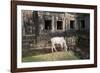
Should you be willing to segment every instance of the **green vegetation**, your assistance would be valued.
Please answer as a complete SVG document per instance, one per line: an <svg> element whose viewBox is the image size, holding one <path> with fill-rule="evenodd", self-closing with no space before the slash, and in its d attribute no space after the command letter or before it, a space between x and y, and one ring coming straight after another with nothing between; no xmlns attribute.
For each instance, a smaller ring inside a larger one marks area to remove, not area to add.
<svg viewBox="0 0 100 73"><path fill-rule="evenodd" d="M76 60L80 58L76 57L72 51L68 51L66 52L57 52L45 54L33 56L25 57L23 57L22 62L32 62L45 61L55 61L68 60Z"/></svg>

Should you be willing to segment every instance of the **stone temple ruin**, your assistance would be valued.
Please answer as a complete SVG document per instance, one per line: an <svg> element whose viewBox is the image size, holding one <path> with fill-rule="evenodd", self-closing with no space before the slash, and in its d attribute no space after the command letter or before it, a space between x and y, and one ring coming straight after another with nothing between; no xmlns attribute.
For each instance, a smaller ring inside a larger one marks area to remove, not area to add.
<svg viewBox="0 0 100 73"><path fill-rule="evenodd" d="M50 44L51 46L50 41L50 39L53 37L58 36L62 36L66 38L66 42L67 40L68 37L72 37L75 36L77 31L89 31L90 18L89 14L82 13L78 13L62 12L54 12L40 11L24 10L22 10L22 48L35 49L49 48Z"/></svg>

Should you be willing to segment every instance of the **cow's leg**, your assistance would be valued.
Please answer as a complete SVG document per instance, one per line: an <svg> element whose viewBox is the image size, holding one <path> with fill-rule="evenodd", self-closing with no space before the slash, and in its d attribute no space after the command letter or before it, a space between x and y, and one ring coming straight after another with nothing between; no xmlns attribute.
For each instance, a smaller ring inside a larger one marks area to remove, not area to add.
<svg viewBox="0 0 100 73"><path fill-rule="evenodd" d="M63 43L60 44L60 45L63 52L63 47L64 49L63 44Z"/></svg>
<svg viewBox="0 0 100 73"><path fill-rule="evenodd" d="M55 52L57 52L57 50L55 44L53 45L54 47Z"/></svg>
<svg viewBox="0 0 100 73"><path fill-rule="evenodd" d="M51 49L53 54L53 47Z"/></svg>
<svg viewBox="0 0 100 73"><path fill-rule="evenodd" d="M53 54L53 49L54 47L52 43L52 48L51 49Z"/></svg>
<svg viewBox="0 0 100 73"><path fill-rule="evenodd" d="M52 43L52 49L51 47L52 50L52 54L54 51L57 52L57 50L54 43L53 45Z"/></svg>
<svg viewBox="0 0 100 73"><path fill-rule="evenodd" d="M68 48L66 44L66 42L64 42L64 47L65 51L67 51L67 47Z"/></svg>

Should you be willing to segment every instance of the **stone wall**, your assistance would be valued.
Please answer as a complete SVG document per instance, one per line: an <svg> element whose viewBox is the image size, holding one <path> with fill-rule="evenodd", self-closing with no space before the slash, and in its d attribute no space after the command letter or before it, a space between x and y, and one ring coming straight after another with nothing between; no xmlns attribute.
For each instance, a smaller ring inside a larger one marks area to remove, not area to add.
<svg viewBox="0 0 100 73"><path fill-rule="evenodd" d="M89 15L90 14L75 13L55 12L45 12L41 11L23 10L22 13L22 48L34 48L32 49L39 47L37 48L42 47L50 46L50 39L53 37L60 36L58 37L62 36L61 37L69 38L73 36L76 36L77 33L75 32L78 30L85 30L89 31L90 20ZM45 20L50 20L51 24L51 26L49 29L48 26L46 30L45 28ZM57 21L63 22L61 23L62 27L61 29L57 29ZM85 28L81 28L81 22L79 21L84 20L85 22L84 21L85 25L84 24ZM71 22L69 21L74 21L74 24L72 29L71 27Z"/></svg>

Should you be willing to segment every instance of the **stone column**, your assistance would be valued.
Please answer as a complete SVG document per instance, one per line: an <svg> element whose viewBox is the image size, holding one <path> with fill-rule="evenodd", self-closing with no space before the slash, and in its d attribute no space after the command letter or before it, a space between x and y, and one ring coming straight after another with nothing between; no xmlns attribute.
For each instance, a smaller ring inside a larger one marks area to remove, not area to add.
<svg viewBox="0 0 100 73"><path fill-rule="evenodd" d="M63 18L63 31L66 31L66 24L65 15Z"/></svg>
<svg viewBox="0 0 100 73"><path fill-rule="evenodd" d="M55 19L53 15L52 17L52 21L51 19L52 23L52 30L50 31L54 32L55 30L54 26L55 24Z"/></svg>

